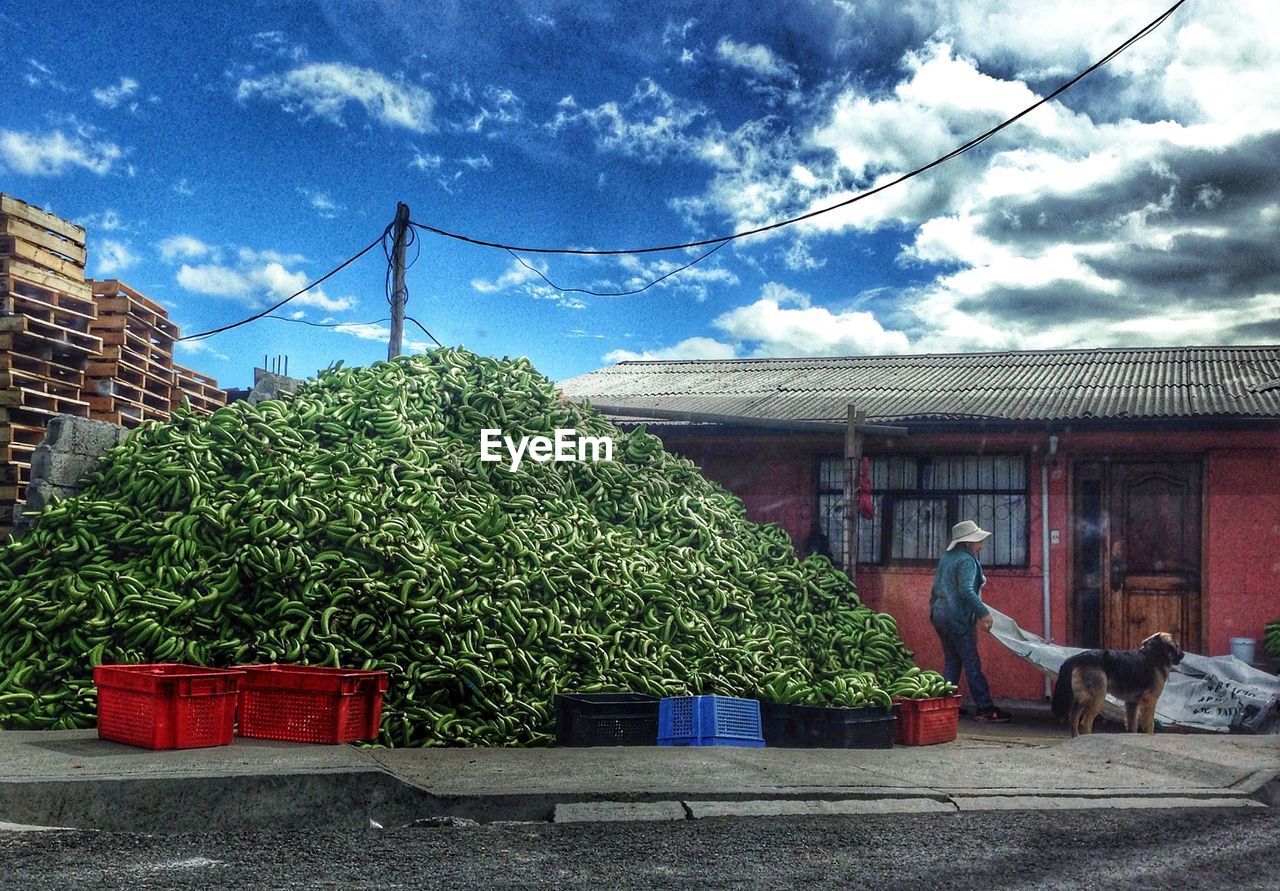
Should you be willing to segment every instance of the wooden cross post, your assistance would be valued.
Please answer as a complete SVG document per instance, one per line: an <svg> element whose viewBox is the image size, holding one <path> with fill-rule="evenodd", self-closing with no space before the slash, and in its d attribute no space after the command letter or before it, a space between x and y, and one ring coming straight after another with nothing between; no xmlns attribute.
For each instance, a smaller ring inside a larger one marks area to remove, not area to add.
<svg viewBox="0 0 1280 891"><path fill-rule="evenodd" d="M862 452L862 434L860 430L866 418L865 412L856 410L854 404L848 404L845 441L845 459L843 479L844 514L843 567L850 579L855 579L856 571L859 513L858 506L858 485Z"/></svg>

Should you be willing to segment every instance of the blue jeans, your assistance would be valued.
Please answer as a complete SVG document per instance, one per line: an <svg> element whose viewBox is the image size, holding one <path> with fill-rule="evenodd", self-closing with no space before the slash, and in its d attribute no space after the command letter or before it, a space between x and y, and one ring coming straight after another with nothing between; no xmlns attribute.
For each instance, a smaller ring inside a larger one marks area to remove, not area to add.
<svg viewBox="0 0 1280 891"><path fill-rule="evenodd" d="M952 684L958 683L962 668L968 681L970 691L979 711L990 709L993 705L987 680L982 670L977 644L977 631L970 627L965 633L957 634L947 625L934 622L934 626L941 642L944 655L944 663L943 676Z"/></svg>

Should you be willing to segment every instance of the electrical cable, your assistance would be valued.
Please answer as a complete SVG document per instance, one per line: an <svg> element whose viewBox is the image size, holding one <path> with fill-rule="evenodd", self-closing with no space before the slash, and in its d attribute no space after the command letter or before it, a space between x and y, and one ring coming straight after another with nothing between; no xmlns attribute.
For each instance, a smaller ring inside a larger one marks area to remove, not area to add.
<svg viewBox="0 0 1280 891"><path fill-rule="evenodd" d="M406 320L412 322L416 325L439 347L445 346L428 330L417 319L410 316L405 316Z"/></svg>
<svg viewBox="0 0 1280 891"><path fill-rule="evenodd" d="M275 315L268 315L267 318L294 323L298 323L320 328L339 328L353 326L361 326L378 324L389 321L389 318L384 318L377 320L362 322L347 322L325 323L314 322L303 319L297 319Z"/></svg>
<svg viewBox="0 0 1280 891"><path fill-rule="evenodd" d="M294 323L299 323L315 327L333 329L351 326L362 326L380 324L391 320L386 318L363 322L318 323L303 319L294 319L287 317L268 314L267 318ZM435 342L437 346L444 347L441 342L415 318L406 316L406 320L412 322Z"/></svg>
<svg viewBox="0 0 1280 891"><path fill-rule="evenodd" d="M180 337L177 341L186 341L206 338L241 326L269 315L276 310L320 284L354 262L379 244L384 241L387 231L392 227L388 226L380 236L357 253L324 275L270 307L254 315L240 321L196 334Z"/></svg>
<svg viewBox="0 0 1280 891"><path fill-rule="evenodd" d="M393 242L392 247L387 246L386 237L394 227L394 221L383 235L383 247L384 255L388 264L384 278L386 298L389 306L393 305L394 301L392 278L394 265L392 259ZM405 233L405 244L406 254L409 247L415 246L415 252L412 260L407 261L405 265L406 271L414 265L420 257L421 247L416 231L410 226L406 226ZM409 300L409 289L406 281L403 286L404 296L404 304L407 305Z"/></svg>
<svg viewBox="0 0 1280 891"><path fill-rule="evenodd" d="M722 241L712 247L694 260L668 272L641 287L626 291L608 292L601 292L580 288L564 288L557 285L553 282L540 270L528 263L513 250L507 250L522 266L538 275L552 288L563 293L579 293L599 297L613 297L634 295L645 291L664 280L697 264L725 246L729 241Z"/></svg>
<svg viewBox="0 0 1280 891"><path fill-rule="evenodd" d="M697 241L650 247L602 250L521 246L480 239L412 221L410 225L427 232L478 246L528 253L586 255L614 255L656 253L720 244L792 225L848 206L877 194L925 172L971 150L1041 106L1051 101L1106 64L1163 24L1186 0L1178 0L1171 7L1106 55L1048 94L1008 119L935 160L840 202L794 217L727 235Z"/></svg>

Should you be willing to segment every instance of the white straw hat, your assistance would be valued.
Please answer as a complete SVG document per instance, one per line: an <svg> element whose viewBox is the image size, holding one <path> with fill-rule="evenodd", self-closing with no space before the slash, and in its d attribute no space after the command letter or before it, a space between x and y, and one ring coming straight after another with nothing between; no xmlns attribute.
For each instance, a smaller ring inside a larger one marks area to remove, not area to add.
<svg viewBox="0 0 1280 891"><path fill-rule="evenodd" d="M989 537L991 533L980 528L976 522L969 520L964 520L952 527L952 539L946 550L950 551L958 542L982 541Z"/></svg>

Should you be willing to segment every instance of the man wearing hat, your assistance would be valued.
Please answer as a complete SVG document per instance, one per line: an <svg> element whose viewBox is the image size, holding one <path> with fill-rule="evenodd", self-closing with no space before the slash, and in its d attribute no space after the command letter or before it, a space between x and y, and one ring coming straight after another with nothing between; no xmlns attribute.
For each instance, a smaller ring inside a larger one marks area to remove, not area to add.
<svg viewBox="0 0 1280 891"><path fill-rule="evenodd" d="M979 559L983 543L991 534L970 520L965 520L952 527L951 541L939 564L933 585L930 603L930 619L940 639L945 659L943 675L952 684L958 683L962 667L977 708L975 716L979 721L1008 722L1011 716L994 706L986 677L982 670L977 644L977 627L989 632L993 621L981 598L981 590L986 581Z"/></svg>

